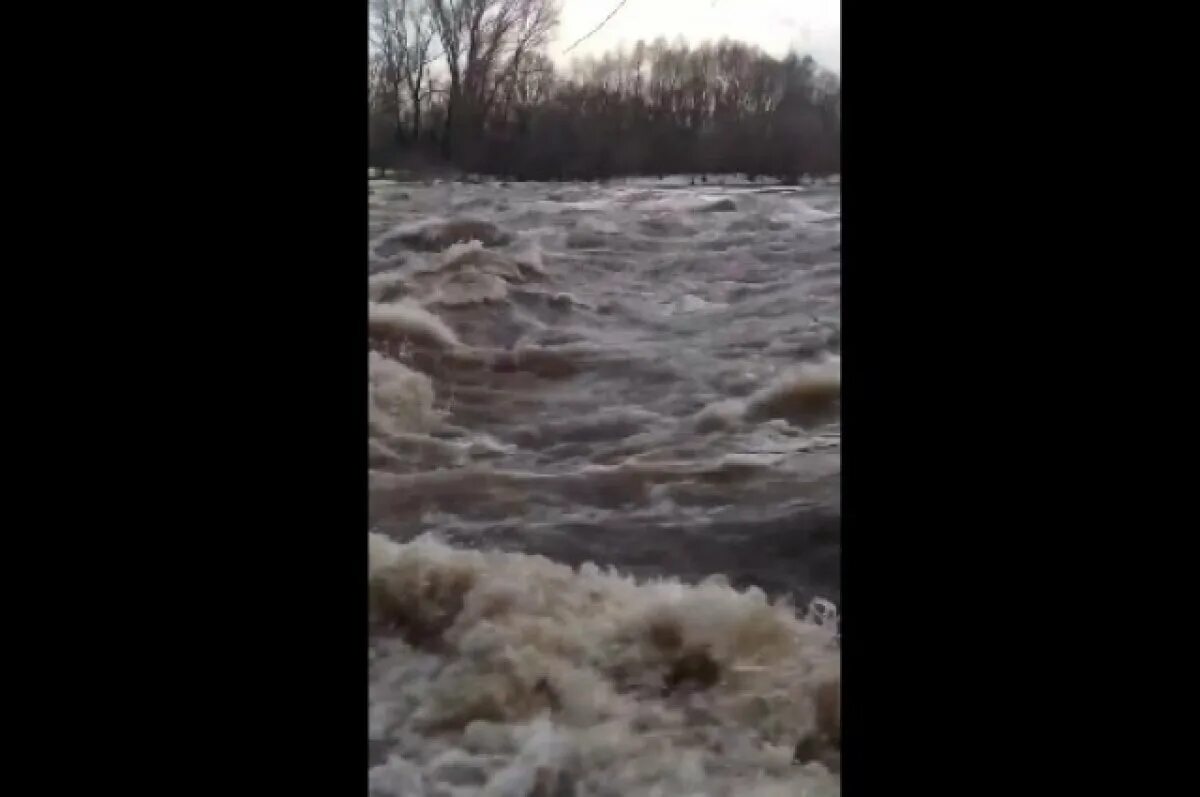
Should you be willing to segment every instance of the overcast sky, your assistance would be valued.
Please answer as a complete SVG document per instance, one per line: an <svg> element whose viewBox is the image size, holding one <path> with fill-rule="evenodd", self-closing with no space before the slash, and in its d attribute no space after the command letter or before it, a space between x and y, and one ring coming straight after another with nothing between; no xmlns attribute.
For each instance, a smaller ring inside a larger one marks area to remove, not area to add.
<svg viewBox="0 0 1200 797"><path fill-rule="evenodd" d="M792 46L801 54L811 54L821 66L840 72L840 0L714 0L644 0L626 0L625 5L604 28L565 57L562 51L603 20L620 0L562 0L562 20L557 41L549 48L556 61L568 61L577 55L599 54L624 42L628 47L640 37L648 42L661 35L670 41L679 35L692 44L708 39L717 40L723 36L755 44L773 54L782 55Z"/></svg>

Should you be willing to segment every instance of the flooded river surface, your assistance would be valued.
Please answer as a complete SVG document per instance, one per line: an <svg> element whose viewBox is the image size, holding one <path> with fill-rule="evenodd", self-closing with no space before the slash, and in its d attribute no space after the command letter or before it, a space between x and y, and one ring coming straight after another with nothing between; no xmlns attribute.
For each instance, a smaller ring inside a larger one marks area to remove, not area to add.
<svg viewBox="0 0 1200 797"><path fill-rule="evenodd" d="M735 180L671 178L599 184L369 181L368 314L371 638L370 771L372 793L392 795L657 795L661 796L837 794L840 714L836 603L840 596L840 190L836 181L789 187Z"/></svg>

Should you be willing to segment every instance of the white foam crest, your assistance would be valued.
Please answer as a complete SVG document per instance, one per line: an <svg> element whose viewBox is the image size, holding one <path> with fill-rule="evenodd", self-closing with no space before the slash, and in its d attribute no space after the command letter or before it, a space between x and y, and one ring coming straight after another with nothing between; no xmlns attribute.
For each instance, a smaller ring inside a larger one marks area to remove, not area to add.
<svg viewBox="0 0 1200 797"><path fill-rule="evenodd" d="M739 399L724 399L707 405L693 417L699 432L708 432L735 427L743 418L746 410L746 402Z"/></svg>
<svg viewBox="0 0 1200 797"><path fill-rule="evenodd" d="M386 291L406 285L407 277L405 272L398 269L392 269L368 276L368 296L377 301Z"/></svg>
<svg viewBox="0 0 1200 797"><path fill-rule="evenodd" d="M530 240L524 247L512 255L513 259L519 265L541 276L546 276L547 272L544 263L543 251L539 243L535 240Z"/></svg>
<svg viewBox="0 0 1200 797"><path fill-rule="evenodd" d="M369 402L369 421L378 428L391 433L425 431L439 419L433 408L435 393L431 381L426 375L412 370L403 364L385 357L374 351L368 351Z"/></svg>
<svg viewBox="0 0 1200 797"><path fill-rule="evenodd" d="M372 313L372 331L387 336L417 337L442 346L451 346L454 333L429 311L436 306L459 307L473 304L502 302L508 297L510 285L543 279L546 275L540 249L535 242L514 253L502 253L489 249L477 239L452 244L443 250L427 257L413 254L407 267L391 269L368 277L368 297L377 304ZM388 297L403 294L408 301L383 301Z"/></svg>
<svg viewBox="0 0 1200 797"><path fill-rule="evenodd" d="M388 337L400 337L448 348L458 347L460 343L456 335L445 323L442 319L427 310L416 302L406 298L394 303L368 302L369 329L373 333Z"/></svg>
<svg viewBox="0 0 1200 797"><path fill-rule="evenodd" d="M473 254L485 251L485 247L481 241L473 239L468 241L453 243L442 252L439 259L439 266L452 265L464 259Z"/></svg>
<svg viewBox="0 0 1200 797"><path fill-rule="evenodd" d="M499 302L508 297L508 284L503 278L487 273L481 273L472 269L449 277L439 282L424 300L427 305L461 306L489 302Z"/></svg>
<svg viewBox="0 0 1200 797"><path fill-rule="evenodd" d="M428 214L423 214L422 219L407 221L396 225L390 228L384 235L380 236L379 240L397 240L410 239L421 234L428 229L447 223L448 219L443 216Z"/></svg>
<svg viewBox="0 0 1200 797"><path fill-rule="evenodd" d="M778 419L802 421L818 419L831 413L840 398L841 365L839 356L831 355L823 359L787 370L745 399L723 399L707 405L692 418L697 430L702 433L735 428L744 420L760 421Z"/></svg>
<svg viewBox="0 0 1200 797"><path fill-rule="evenodd" d="M666 306L667 315L694 313L704 311L714 311L728 309L729 305L725 303L709 301L699 296L688 293Z"/></svg>
<svg viewBox="0 0 1200 797"><path fill-rule="evenodd" d="M749 397L746 402L746 416L757 419L778 418L802 420L826 414L833 409L840 399L841 379L841 362L839 356L832 355L822 360L805 364L789 370Z"/></svg>
<svg viewBox="0 0 1200 797"><path fill-rule="evenodd" d="M513 282L524 282L532 276L538 277L546 276L540 250L535 244L525 246L522 250L512 253L502 253L486 248L484 244L476 240L451 245L442 252L434 271L471 268Z"/></svg>
<svg viewBox="0 0 1200 797"><path fill-rule="evenodd" d="M840 213L833 213L817 208L802 200L794 199L789 205L789 210L773 215L773 219L784 222L791 222L798 221L802 223L818 222L840 218Z"/></svg>
<svg viewBox="0 0 1200 797"><path fill-rule="evenodd" d="M834 630L799 617L789 605L771 602L758 590L737 591L719 577L692 586L672 580L639 581L586 563L577 570L537 556L454 548L427 536L403 545L369 534L369 578L372 610L371 729L396 757L415 765L426 784L471 781L475 787L461 794L496 795L543 793L677 797L712 795L838 793L838 779L821 763L793 764L792 752L801 739L840 740L840 662ZM371 774L380 793L397 794L388 783L413 783L413 770L388 762Z"/></svg>
<svg viewBox="0 0 1200 797"><path fill-rule="evenodd" d="M576 229L583 231L604 235L616 235L621 233L621 226L615 220L599 216L588 216L580 219L576 225Z"/></svg>

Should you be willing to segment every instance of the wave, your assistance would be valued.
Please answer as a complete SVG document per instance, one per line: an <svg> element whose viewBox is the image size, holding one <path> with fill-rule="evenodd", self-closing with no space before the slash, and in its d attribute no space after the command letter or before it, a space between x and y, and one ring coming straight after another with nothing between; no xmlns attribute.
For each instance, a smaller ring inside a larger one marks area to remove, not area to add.
<svg viewBox="0 0 1200 797"><path fill-rule="evenodd" d="M771 384L750 396L746 403L747 419L758 420L777 418L796 421L806 424L817 422L826 418L837 410L840 402L841 378L841 362L839 356L831 356L824 360L803 365L788 372Z"/></svg>
<svg viewBox="0 0 1200 797"><path fill-rule="evenodd" d="M544 279L546 275L541 250L534 244L514 253L502 253L487 249L481 242L475 240L451 245L428 260L414 259L410 269L395 267L370 275L368 279L368 294L372 301L387 303L403 297L412 299L423 306L460 307L476 304L497 303L507 299L510 286Z"/></svg>
<svg viewBox="0 0 1200 797"><path fill-rule="evenodd" d="M370 422L368 441L369 523L369 549L370 790L381 797L775 797L839 793L840 659L836 611L821 601L803 611L767 595L840 596L840 366L837 329L802 314L836 318L839 292L838 203L823 204L820 196L686 189L686 178L674 189L632 181L624 188L521 183L505 189L411 187L411 201L390 203L385 186L376 186L368 255Z"/></svg>
<svg viewBox="0 0 1200 797"><path fill-rule="evenodd" d="M841 374L840 355L827 355L824 359L804 364L789 370L744 399L730 398L710 403L693 417L697 431L704 433L736 427L744 421L755 422L783 420L803 426L813 426L836 419L840 406Z"/></svg>
<svg viewBox="0 0 1200 797"><path fill-rule="evenodd" d="M405 341L438 348L457 348L460 344L456 335L444 321L410 298L406 298L394 303L368 302L368 331L370 335L384 339Z"/></svg>
<svg viewBox="0 0 1200 797"><path fill-rule="evenodd" d="M369 421L373 427L391 433L426 431L439 419L433 407L435 396L434 389L430 380L426 375L412 370L403 364L385 357L374 351L368 351L369 402Z"/></svg>
<svg viewBox="0 0 1200 797"><path fill-rule="evenodd" d="M759 589L735 590L719 577L688 585L672 579L641 581L588 564L575 569L539 556L455 548L427 536L402 545L374 533L368 539L372 636L370 652L370 734L377 757L369 776L374 794L428 795L453 786L463 795L585 794L633 796L837 794L840 735L840 661L835 610L819 601L803 616L785 602L771 602Z"/></svg>
<svg viewBox="0 0 1200 797"><path fill-rule="evenodd" d="M478 241L487 246L504 246L513 240L512 234L499 228L494 223L475 219L461 218L445 221L434 221L421 224L417 226L398 229L381 243L381 247L392 248L405 247L425 252L441 251L454 244L463 242Z"/></svg>

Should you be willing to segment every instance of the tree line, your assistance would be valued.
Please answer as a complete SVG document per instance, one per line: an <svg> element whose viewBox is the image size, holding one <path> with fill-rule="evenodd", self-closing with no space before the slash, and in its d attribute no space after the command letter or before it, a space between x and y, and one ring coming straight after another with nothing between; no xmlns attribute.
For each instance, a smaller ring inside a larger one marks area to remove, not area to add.
<svg viewBox="0 0 1200 797"><path fill-rule="evenodd" d="M369 149L373 167L397 166L417 155L435 157L468 171L502 175L516 179L600 179L613 176L679 173L743 173L776 176L792 182L803 174L830 174L840 170L840 86L837 76L795 53L777 59L753 46L729 40L692 46L660 39L573 62L568 69L558 70L545 52L560 15L556 0L372 0L368 75Z"/></svg>

